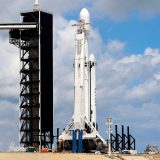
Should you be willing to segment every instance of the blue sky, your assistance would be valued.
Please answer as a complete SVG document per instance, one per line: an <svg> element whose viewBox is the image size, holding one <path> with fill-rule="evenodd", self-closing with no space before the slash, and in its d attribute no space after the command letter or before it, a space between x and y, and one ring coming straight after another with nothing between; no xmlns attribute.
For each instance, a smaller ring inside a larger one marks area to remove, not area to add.
<svg viewBox="0 0 160 160"><path fill-rule="evenodd" d="M54 115L54 120L55 128L59 127L62 129L66 126L73 114L74 98L74 92L73 87L74 74L73 65L75 49L74 42L75 29L70 26L79 20L79 12L84 7L89 10L91 19L91 27L89 43L89 53L94 53L97 60L97 118L99 125L100 134L106 139L107 138L105 121L107 116L113 117L113 125L118 124L119 126L124 125L129 125L131 130L132 135L136 138L136 144L138 151L143 151L147 144L157 144L160 148L160 129L159 125L160 117L160 54L159 45L160 47L160 0L155 0L151 1L147 0L87 0L69 0L67 3L63 0L41 0L41 9L51 11L54 15ZM0 77L0 150L7 150L10 143L14 140L18 145L18 117L19 111L18 107L19 93L19 60L18 49L8 43L8 32L0 31L0 69L1 67ZM33 0L24 1L16 0L14 2L10 0L0 0L0 23L11 22L19 22L19 12L26 10L32 10ZM66 95L63 99L61 95Z"/></svg>

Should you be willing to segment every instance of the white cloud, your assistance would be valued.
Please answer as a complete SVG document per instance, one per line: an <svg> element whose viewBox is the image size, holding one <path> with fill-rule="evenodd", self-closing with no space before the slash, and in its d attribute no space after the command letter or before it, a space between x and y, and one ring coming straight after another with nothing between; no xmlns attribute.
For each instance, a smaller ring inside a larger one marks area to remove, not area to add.
<svg viewBox="0 0 160 160"><path fill-rule="evenodd" d="M58 0L50 1L52 0L48 0L46 1L41 1L41 9L45 11L46 10L54 13L54 15L66 15L66 14L74 16L76 11L77 12L81 12L79 11L84 7L88 8L91 14L91 19L96 17L101 18L105 16L109 18L117 21L118 20L122 20L129 16L129 15L136 14L140 16L141 17L151 17L156 15L160 13L160 1L158 0L151 1L141 0L142 1L136 0L129 0L131 1L125 0L100 0L102 1L95 0L91 1L91 0L84 1L86 0L71 0L66 3L66 1L64 0ZM22 12L30 10L30 12L33 8L33 0L24 1L18 0L14 0L14 2L11 0L1 0L0 3L0 11L1 9L0 19L1 23L10 22L19 22L20 20L19 16L19 12ZM78 15L76 12L77 17L78 19Z"/></svg>
<svg viewBox="0 0 160 160"><path fill-rule="evenodd" d="M73 14L75 14L73 13L77 10L80 10L82 7L87 6L88 3L92 3L92 1L90 0L87 1L83 0L75 0L77 1L73 0L67 1L67 4L65 0L57 0L51 1L53 0L48 0L48 3L45 2L47 1L42 1L41 3L42 7L47 9L48 10L55 12L53 13L61 14L69 12Z"/></svg>
<svg viewBox="0 0 160 160"><path fill-rule="evenodd" d="M18 99L13 101L12 100L9 96L8 98L4 99L5 98L0 98L0 128L1 126L0 133L0 140L1 138L0 149L2 151L6 151L8 148L12 140L14 140L18 143L18 135L19 128L18 123L19 125L19 119L18 110L19 108L18 103ZM1 86L0 88L1 90ZM4 138L5 137L7 138Z"/></svg>
<svg viewBox="0 0 160 160"><path fill-rule="evenodd" d="M126 43L116 39L114 40L109 40L106 47L107 47L108 52L113 53L119 53L123 52L126 45Z"/></svg>
<svg viewBox="0 0 160 160"><path fill-rule="evenodd" d="M154 55L154 56L149 55L144 53L145 54L139 55L132 55L117 59L115 59L112 57L105 57L104 55L99 59L100 63L100 65L98 62L98 70L100 70L98 73L98 77L102 77L101 78L98 83L101 86L99 87L104 89L103 85L107 86L108 90L112 90L117 87L123 88L124 86L128 88L128 89L132 89L135 87L140 89L144 84L144 89L147 86L151 88L157 84L159 86L158 81L156 84L155 75L156 74L160 73L159 72L157 73L159 66L157 62L155 65L152 65L154 59L158 57L159 57L160 53L159 51L155 56L154 51L156 50L152 50ZM102 80L103 81L105 82L103 84ZM108 56L108 51L107 54ZM105 77L104 75L105 72Z"/></svg>
<svg viewBox="0 0 160 160"><path fill-rule="evenodd" d="M0 45L4 47L1 47L0 55L1 59L0 68L1 68L0 77L0 97L13 96L17 95L18 97L19 89L19 80L20 76L19 73L20 65L19 54L19 50L14 46L8 43L9 40L7 39L1 39L0 37Z"/></svg>
<svg viewBox="0 0 160 160"><path fill-rule="evenodd" d="M71 25L77 22L73 21L68 21L63 18L63 17L59 16L55 16L54 35L54 58L53 56L54 62L54 109L55 117L54 115L54 120L55 128L60 127L65 127L70 119L73 113L73 100L74 96L73 87L73 82L74 78L73 73L74 53L74 35L75 29ZM60 122L58 117L59 117L63 118Z"/></svg>
<svg viewBox="0 0 160 160"><path fill-rule="evenodd" d="M154 74L155 79L158 81L160 81L160 73L155 73L157 74Z"/></svg>
<svg viewBox="0 0 160 160"><path fill-rule="evenodd" d="M129 89L127 96L126 94L126 99L133 99L134 101L138 101L140 100L144 102L147 101L151 101L159 97L157 97L160 93L160 83L159 83L155 80L153 80L151 81L148 82L148 81L140 85L133 87L130 91Z"/></svg>
<svg viewBox="0 0 160 160"><path fill-rule="evenodd" d="M103 42L101 38L100 34L98 30L92 27L90 28L89 41L89 54L92 54L97 55L101 54L103 50L100 46L102 46Z"/></svg>
<svg viewBox="0 0 160 160"><path fill-rule="evenodd" d="M76 11L80 12L80 10L84 7L88 8L91 13L91 19L94 17L103 18L101 17L107 16L107 17L117 21L118 20L122 20L129 16L129 15L136 14L140 16L141 17L151 17L156 15L160 13L160 1L158 0L151 1L141 0L142 1L136 0L129 0L131 1L125 0L100 0L102 1L95 0L91 1L91 0L84 1L86 0L71 0L66 3L66 1L64 0L58 0L50 1L52 0L43 1L41 0L41 8L42 10L46 10L52 12L56 15L64 15L68 14L74 16ZM1 0L0 3L0 11L1 9L0 19L1 23L10 22L19 22L20 20L19 16L19 12L23 12L25 11L32 10L33 6L33 0L24 1L18 0L14 0L14 2L11 0ZM78 15L77 13L77 17L78 19Z"/></svg>
<svg viewBox="0 0 160 160"><path fill-rule="evenodd" d="M14 125L15 121L8 119L2 119L4 120L0 120L0 127L6 126L7 125L12 126L10 125Z"/></svg>
<svg viewBox="0 0 160 160"><path fill-rule="evenodd" d="M159 62L153 64L153 59L159 59L160 53L159 49L146 48L144 53L136 55L125 56L118 59L112 56L107 52L99 57L97 61L97 113L98 121L102 124L108 114L110 116L113 118L114 124L124 125L128 125L135 129L132 132L136 139L140 139L140 142L137 142L139 147L145 145L147 135L143 138L137 137L142 135L147 131L149 136L155 137L150 131L150 129L154 130L159 135L160 131L156 122L160 120L158 115L159 111L160 99L159 100L160 91L159 70ZM154 138L149 139L147 143L154 142ZM99 130L103 133L103 128ZM150 52L147 55L146 52Z"/></svg>
<svg viewBox="0 0 160 160"><path fill-rule="evenodd" d="M19 22L20 20L20 18L19 13L21 12L32 11L33 9L34 0L26 0L28 1L17 0L11 1L13 0L1 0L0 3L0 12L1 10L0 19L1 23L10 22ZM57 0L51 1L53 0L49 0L43 1L45 0L40 0L40 6L41 10L52 12L56 15L62 15L70 13L70 14L74 14L74 12L81 9L82 7L87 6L87 4L91 2L91 0L87 1L83 0L71 0L66 2L65 0Z"/></svg>

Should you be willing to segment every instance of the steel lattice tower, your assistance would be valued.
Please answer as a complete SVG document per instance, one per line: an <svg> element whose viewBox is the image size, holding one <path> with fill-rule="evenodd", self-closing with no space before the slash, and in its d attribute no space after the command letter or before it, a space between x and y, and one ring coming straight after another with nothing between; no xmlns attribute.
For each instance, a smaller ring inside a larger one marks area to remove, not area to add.
<svg viewBox="0 0 160 160"><path fill-rule="evenodd" d="M21 64L20 75L21 78L20 83L20 136L20 144L25 147L29 146L33 146L38 149L38 148L45 147L52 148L53 140L53 35L53 29L52 21L53 17L52 14L40 11L33 11L35 12L20 13L23 20L22 24L28 24L32 23L36 24L36 28L14 29L10 29L10 43L15 45L20 48L20 60Z"/></svg>

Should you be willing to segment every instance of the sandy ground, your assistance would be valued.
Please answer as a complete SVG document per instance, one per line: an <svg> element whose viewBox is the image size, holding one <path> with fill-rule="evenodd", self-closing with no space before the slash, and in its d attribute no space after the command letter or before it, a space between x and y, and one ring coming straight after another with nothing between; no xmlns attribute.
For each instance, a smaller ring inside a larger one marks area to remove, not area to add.
<svg viewBox="0 0 160 160"><path fill-rule="evenodd" d="M108 155L104 155L86 154L81 154L57 153L0 153L0 160L112 160L110 159L115 160L150 160L154 159L154 156L145 158L145 156L121 156L115 157L117 156L113 156L110 158L109 159ZM154 160L160 160L160 155L158 159L157 159L158 157Z"/></svg>
<svg viewBox="0 0 160 160"><path fill-rule="evenodd" d="M62 153L0 153L0 160L108 160L110 159L106 157L101 155L96 155L92 154L94 155L84 154L70 154L64 153L66 154Z"/></svg>
<svg viewBox="0 0 160 160"><path fill-rule="evenodd" d="M160 160L160 154L156 155L147 155L149 154L145 155L145 157L146 157L150 160Z"/></svg>
<svg viewBox="0 0 160 160"><path fill-rule="evenodd" d="M121 160L151 160L147 158L142 156L121 156Z"/></svg>

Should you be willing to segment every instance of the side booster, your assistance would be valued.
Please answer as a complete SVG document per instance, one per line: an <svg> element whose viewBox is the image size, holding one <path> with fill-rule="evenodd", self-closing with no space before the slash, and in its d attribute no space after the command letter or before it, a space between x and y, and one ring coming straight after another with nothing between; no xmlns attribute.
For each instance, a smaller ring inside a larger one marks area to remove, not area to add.
<svg viewBox="0 0 160 160"><path fill-rule="evenodd" d="M92 122L93 126L97 128L96 123L96 60L93 54L91 54L89 60L89 66L90 70L89 74L90 73L89 77L90 91L89 96L90 94L90 121Z"/></svg>

